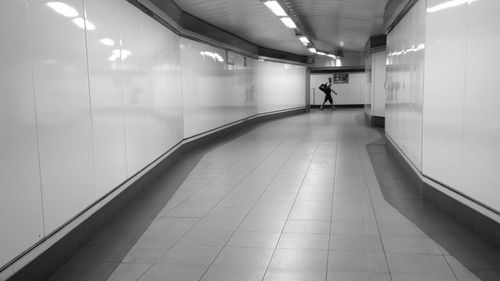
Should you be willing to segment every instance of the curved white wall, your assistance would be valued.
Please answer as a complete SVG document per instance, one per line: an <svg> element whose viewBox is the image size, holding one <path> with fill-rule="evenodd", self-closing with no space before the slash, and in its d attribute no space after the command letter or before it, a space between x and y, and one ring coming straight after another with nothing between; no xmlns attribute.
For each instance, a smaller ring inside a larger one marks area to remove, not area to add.
<svg viewBox="0 0 500 281"><path fill-rule="evenodd" d="M495 0L463 1L450 5L448 0L420 0L388 36L387 80L388 84L387 94L386 131L414 164L424 175L453 189L500 213L499 181L500 176L500 124L497 120L500 103L498 92L497 66L496 62L500 61L500 34L497 29L500 24L500 17L496 14L500 9L500 2Z"/></svg>
<svg viewBox="0 0 500 281"><path fill-rule="evenodd" d="M500 8L500 2L493 0L472 1L451 7L440 9L448 1L440 0L428 0L427 21L428 29L427 33L426 80L424 104L423 172L426 176L443 183L460 192L500 212L499 186L500 174L500 125L497 121L500 98L498 94L498 68L496 62L500 62L500 36L498 32L500 21L497 12Z"/></svg>
<svg viewBox="0 0 500 281"><path fill-rule="evenodd" d="M180 37L124 0L63 0L58 2L35 0L0 0L0 92L0 214L0 268L71 219L181 141L186 138L259 113L305 106L305 67L279 63L261 62L221 49ZM224 61L215 60L206 52L219 54Z"/></svg>
<svg viewBox="0 0 500 281"><path fill-rule="evenodd" d="M387 134L393 139L418 169L421 171L422 155L422 112L424 77L425 29L425 1L420 0L415 5L388 35L387 39L386 92L386 113L385 126Z"/></svg>

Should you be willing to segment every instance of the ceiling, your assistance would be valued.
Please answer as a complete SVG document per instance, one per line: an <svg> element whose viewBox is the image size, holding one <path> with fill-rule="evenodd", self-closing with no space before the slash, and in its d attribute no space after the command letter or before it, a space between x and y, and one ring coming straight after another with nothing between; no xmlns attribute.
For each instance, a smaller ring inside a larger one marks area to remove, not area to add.
<svg viewBox="0 0 500 281"><path fill-rule="evenodd" d="M376 35L382 33L384 9L388 0L282 0L292 17L303 26L304 30L314 42L318 49L329 52L334 52L338 50L355 51L362 51L367 41L371 35ZM302 55L310 55L306 48L299 42L293 31L284 26L278 18L259 0L174 0L180 9L209 23L230 32L259 46L270 48Z"/></svg>

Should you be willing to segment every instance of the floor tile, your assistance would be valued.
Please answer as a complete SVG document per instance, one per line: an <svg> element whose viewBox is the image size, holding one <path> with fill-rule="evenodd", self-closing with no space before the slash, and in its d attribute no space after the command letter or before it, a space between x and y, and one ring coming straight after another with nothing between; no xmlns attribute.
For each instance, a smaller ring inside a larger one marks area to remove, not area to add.
<svg viewBox="0 0 500 281"><path fill-rule="evenodd" d="M329 235L325 234L318 234L296 233L283 233L280 238L279 242L277 246L278 248L301 249L316 249L320 250L324 249L328 249L329 241Z"/></svg>
<svg viewBox="0 0 500 281"><path fill-rule="evenodd" d="M335 250L351 251L370 252L384 252L380 236L374 235L332 235L330 241L330 249Z"/></svg>
<svg viewBox="0 0 500 281"><path fill-rule="evenodd" d="M127 263L123 263L118 266L107 280L108 281L135 281L149 269L152 265L153 264L141 264Z"/></svg>
<svg viewBox="0 0 500 281"><path fill-rule="evenodd" d="M238 266L234 266L212 265L208 270L201 280L202 281L236 281L234 280L243 281L261 281L263 277L267 267L258 267Z"/></svg>
<svg viewBox="0 0 500 281"><path fill-rule="evenodd" d="M387 258L389 265L389 267L392 273L401 273L420 274L425 272L428 275L453 276L451 269L446 261L443 256L439 255L404 254L388 253Z"/></svg>
<svg viewBox="0 0 500 281"><path fill-rule="evenodd" d="M167 264L155 264L142 275L137 281L156 281L160 280L165 281L198 281L205 271L209 265L189 265Z"/></svg>
<svg viewBox="0 0 500 281"><path fill-rule="evenodd" d="M303 269L327 269L327 259L328 251L326 250L295 249L276 249L271 261L270 267L282 268Z"/></svg>
<svg viewBox="0 0 500 281"><path fill-rule="evenodd" d="M280 237L280 233L260 232L247 232L237 231L233 236L227 245L230 247L239 247L262 248L275 248L277 244Z"/></svg>
<svg viewBox="0 0 500 281"><path fill-rule="evenodd" d="M263 280L264 281L326 281L326 269L303 269L281 268L277 268L269 267Z"/></svg>
<svg viewBox="0 0 500 281"><path fill-rule="evenodd" d="M243 266L260 267L264 267L268 266L270 260L273 253L274 249L266 248L252 248L230 247L225 247L221 252L214 262L215 265Z"/></svg>
<svg viewBox="0 0 500 281"><path fill-rule="evenodd" d="M352 271L375 272L389 272L385 255L384 253L370 252L361 252L339 251L332 251L328 254L330 255L328 262L328 270L345 271Z"/></svg>
<svg viewBox="0 0 500 281"><path fill-rule="evenodd" d="M159 259L158 263L185 264L198 264L202 265L206 264L208 265L212 263L220 252L222 247L209 246L187 245L175 245L170 249Z"/></svg>
<svg viewBox="0 0 500 281"><path fill-rule="evenodd" d="M327 281L392 281L391 277L389 273L371 272L341 271L335 270L331 270L327 272L328 276Z"/></svg>
<svg viewBox="0 0 500 281"><path fill-rule="evenodd" d="M220 231L198 230L190 230L177 244L186 245L191 245L214 246L224 246L234 232L228 231Z"/></svg>
<svg viewBox="0 0 500 281"><path fill-rule="evenodd" d="M284 232L289 233L301 233L322 234L330 234L330 221L301 220L288 220L284 229Z"/></svg>

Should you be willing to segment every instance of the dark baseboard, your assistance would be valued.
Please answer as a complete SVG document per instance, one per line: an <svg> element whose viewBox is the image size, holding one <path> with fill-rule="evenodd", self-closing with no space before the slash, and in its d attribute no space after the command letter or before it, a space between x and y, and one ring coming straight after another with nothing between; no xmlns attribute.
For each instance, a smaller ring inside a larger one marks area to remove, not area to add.
<svg viewBox="0 0 500 281"><path fill-rule="evenodd" d="M424 181L420 172L416 171L401 153L398 148L394 146L393 142L385 135L387 148L390 154L409 177L413 185L422 195L423 199L429 202L461 224L495 246L500 247L500 223L494 220L468 205L445 193ZM447 187L429 178L433 183L449 190L459 196L466 197ZM473 204L478 204L471 201L469 201Z"/></svg>
<svg viewBox="0 0 500 281"><path fill-rule="evenodd" d="M339 105L335 104L334 106L337 108L364 108L364 105L362 104L357 104ZM320 108L320 105L310 105L310 108ZM324 108L332 108L332 106L330 105L325 105Z"/></svg>
<svg viewBox="0 0 500 281"><path fill-rule="evenodd" d="M367 112L365 110L365 120L370 126L375 127L385 128L385 117L375 116L371 115Z"/></svg>
<svg viewBox="0 0 500 281"><path fill-rule="evenodd" d="M7 279L10 281L42 281L47 279L51 276L75 254L84 246L112 219L134 200L139 193L147 188L158 179L174 164L188 152L213 143L220 142L239 134L244 133L252 129L260 123L307 112L307 108L298 108L293 110L276 112L257 116L253 118L245 119L240 122L228 127L207 134L188 142L184 143L163 160L129 186L95 213L88 218L49 248L13 275Z"/></svg>

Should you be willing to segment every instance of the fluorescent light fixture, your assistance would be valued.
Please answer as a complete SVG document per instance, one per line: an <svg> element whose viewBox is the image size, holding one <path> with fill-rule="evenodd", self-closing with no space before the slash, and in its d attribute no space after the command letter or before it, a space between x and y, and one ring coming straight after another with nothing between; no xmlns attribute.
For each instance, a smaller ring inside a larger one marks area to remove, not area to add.
<svg viewBox="0 0 500 281"><path fill-rule="evenodd" d="M327 56L333 59L336 59L337 57L335 55L331 54L327 54Z"/></svg>
<svg viewBox="0 0 500 281"><path fill-rule="evenodd" d="M323 52L320 51L316 52L316 54L321 55L327 55Z"/></svg>
<svg viewBox="0 0 500 281"><path fill-rule="evenodd" d="M110 61L116 61L119 57L120 59L120 51L119 49L116 49L112 50L112 55L107 59Z"/></svg>
<svg viewBox="0 0 500 281"><path fill-rule="evenodd" d="M49 2L45 4L57 13L69 18L77 17L79 15L76 9L71 6L61 2Z"/></svg>
<svg viewBox="0 0 500 281"><path fill-rule="evenodd" d="M299 40L305 45L309 44L310 42L307 37L303 36L299 37Z"/></svg>
<svg viewBox="0 0 500 281"><path fill-rule="evenodd" d="M297 28L296 24L293 21L290 17L284 17L279 19L283 22L283 24L286 26L291 29Z"/></svg>
<svg viewBox="0 0 500 281"><path fill-rule="evenodd" d="M312 53L317 53L317 50L314 48L309 48L308 50Z"/></svg>
<svg viewBox="0 0 500 281"><path fill-rule="evenodd" d="M455 7L460 5L469 3L469 4L477 0L451 0L437 5L429 8L427 8L427 12L430 13L438 12L439 11L450 8Z"/></svg>
<svg viewBox="0 0 500 281"><path fill-rule="evenodd" d="M215 52L203 51L199 53L204 57L207 56L211 58L215 61L222 62L224 62L224 58L223 60L222 56Z"/></svg>
<svg viewBox="0 0 500 281"><path fill-rule="evenodd" d="M268 9L270 9L276 16L281 17L286 17L287 15L283 8L280 5L277 1L265 1L264 3Z"/></svg>
<svg viewBox="0 0 500 281"><path fill-rule="evenodd" d="M113 40L109 38L103 38L99 40L100 43L106 46L114 46L114 40Z"/></svg>
<svg viewBox="0 0 500 281"><path fill-rule="evenodd" d="M74 24L78 26L79 28L84 29L86 28L88 30L94 30L96 29L95 25L94 25L90 22L87 20L82 19L84 18L79 17L77 18L75 18L72 20Z"/></svg>
<svg viewBox="0 0 500 281"><path fill-rule="evenodd" d="M121 51L121 57L122 61L127 59L130 56L131 52L131 51L124 49L122 50Z"/></svg>

